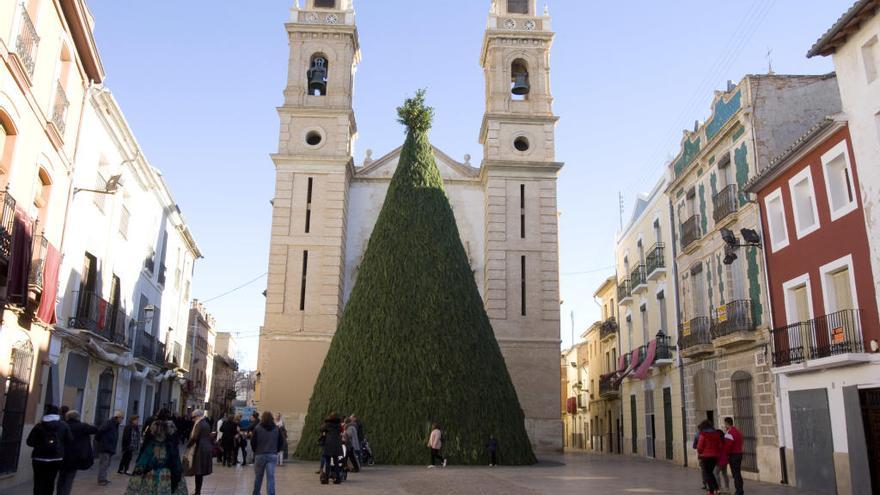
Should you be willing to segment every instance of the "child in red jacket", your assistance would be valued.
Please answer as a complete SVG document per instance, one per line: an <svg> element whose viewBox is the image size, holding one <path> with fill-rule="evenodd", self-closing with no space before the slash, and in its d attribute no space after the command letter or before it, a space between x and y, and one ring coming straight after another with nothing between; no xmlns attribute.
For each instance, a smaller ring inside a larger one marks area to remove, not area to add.
<svg viewBox="0 0 880 495"><path fill-rule="evenodd" d="M715 467L723 452L723 436L714 427L711 421L705 420L700 424L699 428L700 432L698 437L697 450L704 482L708 488L707 495L715 495L718 491L718 483L715 477L714 472Z"/></svg>

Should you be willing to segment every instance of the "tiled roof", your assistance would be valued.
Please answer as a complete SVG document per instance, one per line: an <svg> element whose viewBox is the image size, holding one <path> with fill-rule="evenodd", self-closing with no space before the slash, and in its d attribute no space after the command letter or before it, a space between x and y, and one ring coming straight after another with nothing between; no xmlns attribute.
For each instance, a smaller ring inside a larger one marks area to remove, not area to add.
<svg viewBox="0 0 880 495"><path fill-rule="evenodd" d="M807 54L807 57L813 57L819 55L825 56L834 52L841 44L845 43L848 33L848 29L852 26L856 26L866 17L873 15L880 4L877 0L858 0L847 12L843 14L833 26L823 35L816 42Z"/></svg>

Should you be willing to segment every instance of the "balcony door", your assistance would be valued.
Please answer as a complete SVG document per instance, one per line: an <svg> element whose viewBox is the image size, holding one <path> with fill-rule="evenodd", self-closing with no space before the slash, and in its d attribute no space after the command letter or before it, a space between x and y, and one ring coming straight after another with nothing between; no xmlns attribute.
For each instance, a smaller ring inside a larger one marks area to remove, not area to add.
<svg viewBox="0 0 880 495"><path fill-rule="evenodd" d="M853 293L851 288L852 282L851 274L848 266L834 272L830 273L826 275L828 283L830 281L829 299L826 304L828 314L834 313L855 308Z"/></svg>

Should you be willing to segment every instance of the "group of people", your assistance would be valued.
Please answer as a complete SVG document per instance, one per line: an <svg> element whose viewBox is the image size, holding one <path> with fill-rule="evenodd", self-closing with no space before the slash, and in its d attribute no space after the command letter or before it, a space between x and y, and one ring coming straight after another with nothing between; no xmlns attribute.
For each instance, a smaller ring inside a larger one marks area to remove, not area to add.
<svg viewBox="0 0 880 495"><path fill-rule="evenodd" d="M359 472L362 465L367 464L372 464L372 454L364 434L364 427L354 414L343 418L334 412L326 417L320 431L318 443L321 447L322 452L319 471L321 484L327 484L331 481L337 485L346 479L349 472Z"/></svg>
<svg viewBox="0 0 880 495"><path fill-rule="evenodd" d="M215 439L217 447L215 451L218 462L226 466L246 465L248 460L248 444L250 443L252 452L255 458L256 450L253 438L254 431L262 420L259 414L255 410L250 418L243 418L241 413L230 414L218 421L216 426ZM278 451L277 464L282 465L284 460L288 457L287 432L281 413L274 415L273 421L278 429L283 441L282 449ZM241 462L238 461L238 452L241 452Z"/></svg>
<svg viewBox="0 0 880 495"><path fill-rule="evenodd" d="M734 425L733 418L727 417L724 420L724 430L716 429L712 422L708 419L699 424L698 432L694 440L693 448L697 450L703 479L703 487L709 495L715 495L720 493L729 493L730 483L727 471L728 465L734 481L735 495L743 495L744 491L741 470L743 454L743 438L741 433ZM725 486L725 492L720 492L720 486L722 478Z"/></svg>
<svg viewBox="0 0 880 495"><path fill-rule="evenodd" d="M433 468L437 465L445 467L448 461L442 454L442 449L445 442L445 436L440 424L436 422L432 424L427 446L431 450L430 464L426 467ZM489 467L495 467L498 463L499 444L498 440L495 436L490 434L485 445L488 462Z"/></svg>

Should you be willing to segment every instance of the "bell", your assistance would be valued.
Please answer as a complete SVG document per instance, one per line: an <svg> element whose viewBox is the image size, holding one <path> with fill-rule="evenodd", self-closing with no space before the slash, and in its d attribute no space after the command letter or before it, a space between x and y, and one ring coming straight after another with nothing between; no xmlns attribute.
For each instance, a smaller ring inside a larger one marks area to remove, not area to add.
<svg viewBox="0 0 880 495"><path fill-rule="evenodd" d="M326 88L327 70L325 66L325 60L318 58L313 61L312 65L307 74L309 82L308 85L310 95L317 93L321 95L326 94Z"/></svg>
<svg viewBox="0 0 880 495"><path fill-rule="evenodd" d="M528 73L518 73L514 75L514 82L513 86L511 90L512 94L519 96L527 95L530 91L530 85L528 77Z"/></svg>

